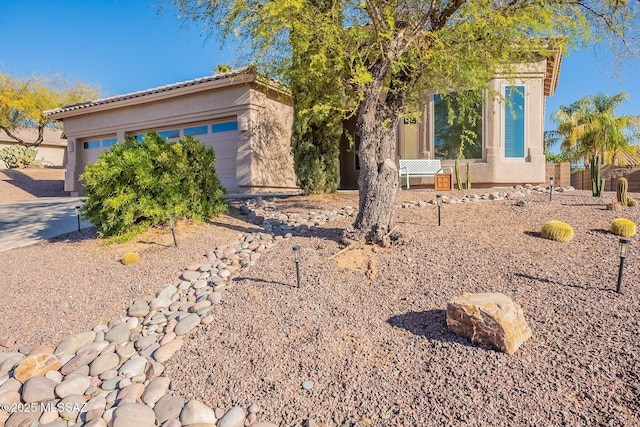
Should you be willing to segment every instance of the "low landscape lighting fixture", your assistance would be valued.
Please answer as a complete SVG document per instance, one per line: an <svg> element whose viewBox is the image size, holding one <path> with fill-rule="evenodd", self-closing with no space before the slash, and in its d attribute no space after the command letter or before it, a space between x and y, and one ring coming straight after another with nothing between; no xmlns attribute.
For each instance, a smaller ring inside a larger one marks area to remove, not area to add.
<svg viewBox="0 0 640 427"><path fill-rule="evenodd" d="M550 180L550 194L549 199L551 203L552 200L553 193L554 187L554 177L551 177Z"/></svg>
<svg viewBox="0 0 640 427"><path fill-rule="evenodd" d="M81 230L80 210L81 207L79 206L75 206L75 213L77 217L77 224L78 232L82 231Z"/></svg>
<svg viewBox="0 0 640 427"><path fill-rule="evenodd" d="M436 196L436 202L438 210L438 226L442 225L441 224L441 209L443 201L442 200L442 195L438 194Z"/></svg>
<svg viewBox="0 0 640 427"><path fill-rule="evenodd" d="M294 256L294 261L296 266L296 270L297 286L299 289L301 287L300 278L299 261L300 263L300 247L297 245L293 245L292 250L293 248Z"/></svg>
<svg viewBox="0 0 640 427"><path fill-rule="evenodd" d="M620 261L618 278L616 292L621 293L622 278L623 274L624 262L628 255L630 242L631 240L628 238L621 237L619 240L619 253Z"/></svg>
<svg viewBox="0 0 640 427"><path fill-rule="evenodd" d="M173 241L174 243L174 247L178 247L175 232L175 225L173 217L170 216L169 219L169 227L172 233Z"/></svg>

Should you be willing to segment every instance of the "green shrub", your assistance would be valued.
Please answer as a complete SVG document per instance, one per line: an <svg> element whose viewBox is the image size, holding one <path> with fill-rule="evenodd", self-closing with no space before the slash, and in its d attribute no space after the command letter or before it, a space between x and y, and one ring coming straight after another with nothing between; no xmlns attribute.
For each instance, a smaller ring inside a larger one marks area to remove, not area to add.
<svg viewBox="0 0 640 427"><path fill-rule="evenodd" d="M168 221L169 216L203 221L225 211L227 207L221 196L226 192L221 186L215 171L216 158L212 148L207 148L191 136L184 137L175 143L168 142L156 133L152 132L145 135L142 142L131 137L99 155L96 162L87 166L81 177L87 197L82 208L82 214L100 229L100 237L125 236L129 239L151 225L162 225Z"/></svg>
<svg viewBox="0 0 640 427"><path fill-rule="evenodd" d="M541 234L543 238L545 238L561 242L568 242L574 239L574 231L572 227L568 224L558 221L547 221L542 227Z"/></svg>
<svg viewBox="0 0 640 427"><path fill-rule="evenodd" d="M636 234L636 224L632 221L628 219L622 218L617 218L612 221L611 228L612 233L622 237L630 237Z"/></svg>
<svg viewBox="0 0 640 427"><path fill-rule="evenodd" d="M41 161L36 161L37 150L33 147L26 147L16 144L4 148L0 150L0 160L3 161L8 168L16 168L28 166L32 164L41 165Z"/></svg>

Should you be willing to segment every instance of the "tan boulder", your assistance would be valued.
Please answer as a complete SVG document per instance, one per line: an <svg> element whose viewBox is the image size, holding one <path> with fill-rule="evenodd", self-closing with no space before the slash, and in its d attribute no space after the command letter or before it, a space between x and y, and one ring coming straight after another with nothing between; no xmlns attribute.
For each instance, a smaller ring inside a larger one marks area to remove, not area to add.
<svg viewBox="0 0 640 427"><path fill-rule="evenodd" d="M37 376L44 376L48 371L61 369L61 362L54 354L42 353L27 357L15 368L13 374L16 379L23 383L28 379Z"/></svg>
<svg viewBox="0 0 640 427"><path fill-rule="evenodd" d="M446 317L448 329L459 335L467 337L474 343L489 344L506 353L512 354L528 339L532 336L532 332L527 324L521 307L505 295L498 293L480 293L476 294L467 294L454 298L447 303L447 313Z"/></svg>

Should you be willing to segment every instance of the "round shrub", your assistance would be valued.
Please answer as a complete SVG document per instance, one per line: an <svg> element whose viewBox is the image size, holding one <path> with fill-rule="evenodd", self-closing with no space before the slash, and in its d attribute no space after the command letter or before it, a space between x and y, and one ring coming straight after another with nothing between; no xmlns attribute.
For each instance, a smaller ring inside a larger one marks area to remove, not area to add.
<svg viewBox="0 0 640 427"><path fill-rule="evenodd" d="M221 186L215 170L216 157L212 148L208 148L191 136L184 137L176 142L169 142L154 131L145 135L141 142L130 136L124 141L113 146L111 151L105 151L99 155L96 162L87 166L82 176L87 197L82 208L82 214L100 229L100 236L128 240L152 225L164 225L170 216L176 219L186 218L198 221L205 221L220 213L225 212L227 207L222 198L225 191Z"/></svg>
<svg viewBox="0 0 640 427"><path fill-rule="evenodd" d="M545 238L561 242L569 242L573 240L574 236L574 231L572 227L568 224L558 221L549 221L542 225L541 236Z"/></svg>
<svg viewBox="0 0 640 427"><path fill-rule="evenodd" d="M129 265L140 262L141 260L138 254L134 252L130 253L126 253L122 258L121 261L123 265Z"/></svg>
<svg viewBox="0 0 640 427"><path fill-rule="evenodd" d="M617 218L612 221L611 228L611 232L616 235L623 237L630 237L636 234L636 224L632 221L628 219L622 218Z"/></svg>

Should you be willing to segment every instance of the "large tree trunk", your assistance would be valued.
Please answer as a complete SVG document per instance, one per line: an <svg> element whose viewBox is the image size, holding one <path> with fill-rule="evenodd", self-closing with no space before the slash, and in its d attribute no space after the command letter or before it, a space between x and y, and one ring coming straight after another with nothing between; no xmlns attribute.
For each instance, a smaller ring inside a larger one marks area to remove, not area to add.
<svg viewBox="0 0 640 427"><path fill-rule="evenodd" d="M374 73L375 79L366 92L358 111L358 124L360 135L359 159L360 163L359 188L359 211L352 228L345 233L345 237L350 240L364 240L387 247L390 243L390 233L393 227L393 217L396 193L398 186L398 173L396 165L396 141L400 110L404 102L405 92L397 93L382 90L388 63L379 64L378 73Z"/></svg>

